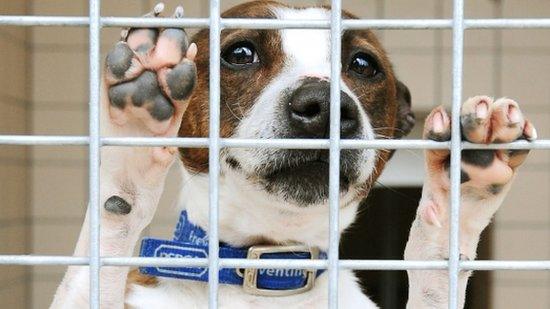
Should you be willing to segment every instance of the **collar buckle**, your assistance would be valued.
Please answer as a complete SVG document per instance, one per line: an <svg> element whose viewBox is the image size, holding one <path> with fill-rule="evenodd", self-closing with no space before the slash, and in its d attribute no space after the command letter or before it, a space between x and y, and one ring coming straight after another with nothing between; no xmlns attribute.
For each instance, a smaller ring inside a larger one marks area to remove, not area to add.
<svg viewBox="0 0 550 309"><path fill-rule="evenodd" d="M249 294L263 296L286 296L304 293L312 289L316 278L316 269L304 269L304 274L306 277L306 282L304 286L292 289L279 290L269 289L263 289L258 287L258 273L259 269L255 268L245 268L243 275L243 290ZM253 246L248 249L247 259L260 259L263 254L272 253L299 252L310 253L310 259L314 260L319 258L319 248L315 247L310 247L298 245L292 245L288 246Z"/></svg>

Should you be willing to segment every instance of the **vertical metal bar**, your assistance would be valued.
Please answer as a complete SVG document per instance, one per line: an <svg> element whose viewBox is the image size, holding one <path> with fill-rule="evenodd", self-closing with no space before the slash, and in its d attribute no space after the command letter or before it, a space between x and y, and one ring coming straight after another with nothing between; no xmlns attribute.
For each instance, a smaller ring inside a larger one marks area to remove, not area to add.
<svg viewBox="0 0 550 309"><path fill-rule="evenodd" d="M209 139L210 143L209 148L209 283L209 308L214 309L218 307L219 242L218 227L219 173L220 168L219 163L220 141L219 135L220 127L220 36L221 32L220 27L220 0L210 0L210 25L209 40L210 53L209 57L210 63L209 123Z"/></svg>
<svg viewBox="0 0 550 309"><path fill-rule="evenodd" d="M99 185L100 139L100 132L99 109L100 99L99 95L100 87L100 76L99 72L100 54L100 0L89 0L89 76L89 185L89 206L90 260L89 264L90 280L89 292L90 302L90 308L95 309L100 309L100 228L99 199Z"/></svg>
<svg viewBox="0 0 550 309"><path fill-rule="evenodd" d="M451 189L450 200L451 204L450 219L449 244L449 309L458 308L459 301L458 288L459 260L459 224L460 202L460 183L461 161L461 143L460 120L460 113L462 97L463 56L464 43L463 41L464 33L464 0L454 0L453 13L453 78L452 113L451 158Z"/></svg>
<svg viewBox="0 0 550 309"><path fill-rule="evenodd" d="M328 258L329 262L328 266L329 286L329 308L334 309L338 308L338 297L339 251L339 202L340 154L340 89L341 55L341 0L331 0L331 58L330 117L330 139L329 158L330 162L329 175L329 243Z"/></svg>

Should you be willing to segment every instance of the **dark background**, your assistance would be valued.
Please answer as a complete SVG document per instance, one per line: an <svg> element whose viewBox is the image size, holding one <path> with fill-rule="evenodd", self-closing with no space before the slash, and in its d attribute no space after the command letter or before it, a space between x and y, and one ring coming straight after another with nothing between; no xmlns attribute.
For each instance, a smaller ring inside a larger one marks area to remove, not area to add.
<svg viewBox="0 0 550 309"><path fill-rule="evenodd" d="M402 259L411 224L415 217L416 211L421 195L421 188L379 188L373 189L362 203L355 223L343 234L340 249L341 259L381 259L398 260ZM361 281L362 286L366 294L383 309L405 308L408 297L408 284L406 271L361 271L356 272ZM473 309L490 308L490 289L488 289L490 277L488 272L475 272L469 281L465 309ZM488 227L482 236L478 250L478 259L488 259L490 254L490 241L486 241L492 233Z"/></svg>

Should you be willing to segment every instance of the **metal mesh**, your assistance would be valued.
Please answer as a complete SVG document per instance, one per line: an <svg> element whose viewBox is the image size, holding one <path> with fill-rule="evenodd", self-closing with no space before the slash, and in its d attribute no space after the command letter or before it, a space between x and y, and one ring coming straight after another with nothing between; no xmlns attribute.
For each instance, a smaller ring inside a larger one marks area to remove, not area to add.
<svg viewBox="0 0 550 309"><path fill-rule="evenodd" d="M449 269L449 308L458 308L458 274L460 270L550 270L550 261L459 261L460 157L462 149L550 149L550 140L541 140L531 143L520 141L508 144L479 145L461 141L459 116L462 91L464 34L466 29L505 29L550 28L550 19L464 19L464 0L453 0L453 19L405 19L341 20L341 0L331 0L332 11L330 20L318 21L259 19L220 19L220 0L210 0L210 18L157 19L141 18L100 17L100 0L89 0L89 17L49 16L0 16L0 25L31 26L76 26L89 28L89 136L46 136L0 135L0 145L80 145L89 147L89 171L90 257L5 255L0 255L0 265L90 265L90 308L99 309L99 271L102 266L181 266L209 267L209 308L217 308L218 270L223 267L240 268L300 268L329 269L329 308L337 308L338 294L338 269L396 270L419 269ZM313 139L271 140L225 139L219 137L220 119L220 31L225 28L281 29L286 28L314 28L331 29L331 81L338 81L340 72L341 31L348 29L453 29L453 62L452 137L450 142L439 142L419 140L340 140L339 134L340 118L340 85L336 82L331 83L331 105L330 140ZM341 149L451 149L451 196L449 261L356 260L340 260L338 256L339 232L338 226L339 156ZM220 149L227 147L259 148L330 149L329 200L330 208L329 249L328 260L266 260L220 259L217 253L219 248L218 221L219 157ZM209 211L209 234L210 246L208 259L188 259L121 257L99 257L99 168L100 150L101 146L168 146L209 148ZM209 138L102 138L99 131L100 35L101 27L120 27L124 26L210 28L210 117Z"/></svg>

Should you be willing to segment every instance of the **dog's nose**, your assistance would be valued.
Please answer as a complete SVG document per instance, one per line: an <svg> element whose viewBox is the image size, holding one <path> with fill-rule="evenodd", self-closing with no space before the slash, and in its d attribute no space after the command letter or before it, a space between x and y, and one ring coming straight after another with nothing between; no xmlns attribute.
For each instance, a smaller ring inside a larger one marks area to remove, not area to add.
<svg viewBox="0 0 550 309"><path fill-rule="evenodd" d="M294 136L300 138L328 138L329 134L330 114L330 83L326 81L317 79L304 82L291 96L288 105L289 124ZM350 138L358 133L359 125L359 120L358 109L355 103L343 90L341 93L341 138Z"/></svg>

